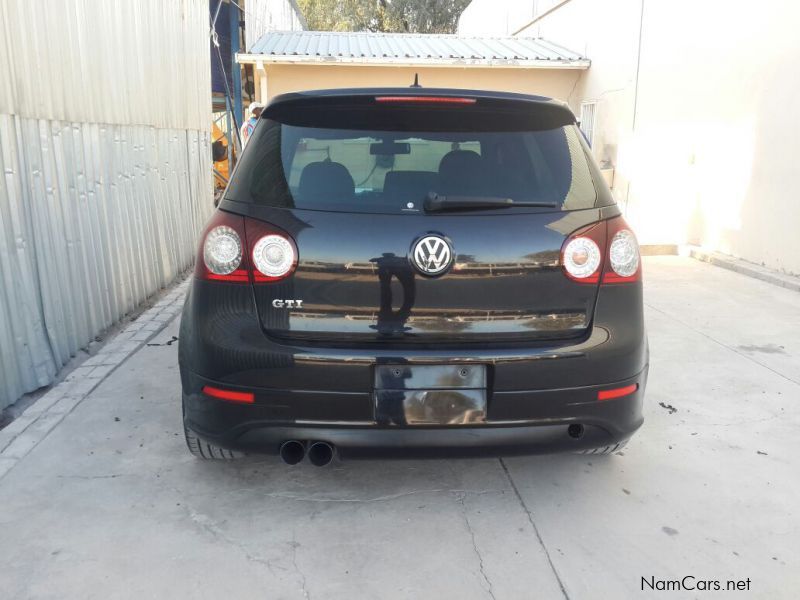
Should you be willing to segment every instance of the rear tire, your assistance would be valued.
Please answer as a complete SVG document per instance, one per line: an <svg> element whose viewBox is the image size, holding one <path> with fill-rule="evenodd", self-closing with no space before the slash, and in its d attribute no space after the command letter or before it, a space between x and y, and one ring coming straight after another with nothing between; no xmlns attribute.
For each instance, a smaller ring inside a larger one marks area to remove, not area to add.
<svg viewBox="0 0 800 600"><path fill-rule="evenodd" d="M191 454L199 459L206 460L233 460L245 456L241 453L222 448L206 442L198 437L189 429L184 425L185 438L187 446Z"/></svg>
<svg viewBox="0 0 800 600"><path fill-rule="evenodd" d="M627 440L618 443L598 448L583 450L578 452L579 454L588 455L610 455L615 453L623 449L627 444Z"/></svg>

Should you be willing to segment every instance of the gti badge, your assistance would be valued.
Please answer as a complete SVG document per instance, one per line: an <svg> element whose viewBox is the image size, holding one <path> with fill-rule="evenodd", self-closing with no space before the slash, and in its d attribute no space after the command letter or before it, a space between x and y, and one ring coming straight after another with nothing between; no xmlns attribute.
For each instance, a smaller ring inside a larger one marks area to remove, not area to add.
<svg viewBox="0 0 800 600"><path fill-rule="evenodd" d="M291 299L274 299L272 302L272 306L275 308L295 308L299 309L303 307L302 306L303 300Z"/></svg>
<svg viewBox="0 0 800 600"><path fill-rule="evenodd" d="M443 237L439 235L428 235L419 239L412 247L412 262L422 275L433 276L441 275L449 269L452 263L453 257L453 253L449 242Z"/></svg>

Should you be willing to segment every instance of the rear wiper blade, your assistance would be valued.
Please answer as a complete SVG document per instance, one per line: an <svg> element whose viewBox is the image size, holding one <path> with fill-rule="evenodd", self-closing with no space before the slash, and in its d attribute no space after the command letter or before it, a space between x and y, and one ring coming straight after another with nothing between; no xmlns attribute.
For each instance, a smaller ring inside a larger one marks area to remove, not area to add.
<svg viewBox="0 0 800 600"><path fill-rule="evenodd" d="M510 198L482 196L440 195L433 192L429 192L424 203L424 207L427 212L468 209L519 207L533 207L554 208L558 207L556 203L535 201L516 201Z"/></svg>

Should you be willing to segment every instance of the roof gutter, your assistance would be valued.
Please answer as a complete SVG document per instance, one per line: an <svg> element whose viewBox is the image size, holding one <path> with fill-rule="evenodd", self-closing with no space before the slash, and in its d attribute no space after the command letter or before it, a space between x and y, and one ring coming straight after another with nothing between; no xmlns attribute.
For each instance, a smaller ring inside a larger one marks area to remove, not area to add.
<svg viewBox="0 0 800 600"><path fill-rule="evenodd" d="M584 70L589 68L591 64L590 59L581 59L571 60L567 59L549 60L542 59L528 60L480 59L440 59L432 58L416 59L405 57L346 57L342 56L332 57L325 56L283 55L236 53L236 62L240 64L287 64L361 66L427 67L491 68L563 69Z"/></svg>

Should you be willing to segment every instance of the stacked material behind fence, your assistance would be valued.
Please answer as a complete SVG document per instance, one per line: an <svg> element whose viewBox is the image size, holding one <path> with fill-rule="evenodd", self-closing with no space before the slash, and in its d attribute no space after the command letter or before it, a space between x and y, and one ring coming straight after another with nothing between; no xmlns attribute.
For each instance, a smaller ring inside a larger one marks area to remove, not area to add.
<svg viewBox="0 0 800 600"><path fill-rule="evenodd" d="M66 361L102 331L173 280L193 262L197 234L212 208L210 149L210 72L208 44L208 3L201 0L79 0L68 2L8 0L0 3L0 293L0 408L14 402L19 396L51 382Z"/></svg>

